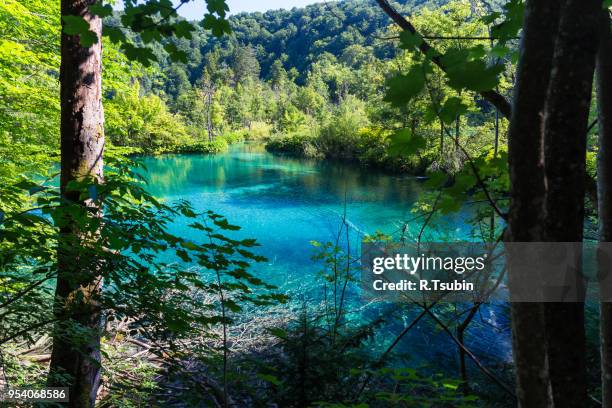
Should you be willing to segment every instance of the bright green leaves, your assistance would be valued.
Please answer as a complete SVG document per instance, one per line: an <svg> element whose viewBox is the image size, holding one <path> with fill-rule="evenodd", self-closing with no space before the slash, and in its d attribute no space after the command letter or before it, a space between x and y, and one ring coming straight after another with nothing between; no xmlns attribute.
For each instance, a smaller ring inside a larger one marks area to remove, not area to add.
<svg viewBox="0 0 612 408"><path fill-rule="evenodd" d="M389 144L388 153L394 156L415 154L419 150L426 146L426 139L411 132L410 129L403 129L396 132L389 137Z"/></svg>
<svg viewBox="0 0 612 408"><path fill-rule="evenodd" d="M486 61L481 57L482 51L480 47L473 52L463 49L452 49L446 52L441 60L445 67L449 81L449 85L459 91L465 89L477 92L487 91L493 89L498 83L498 76L504 69L503 65L488 65Z"/></svg>
<svg viewBox="0 0 612 408"><path fill-rule="evenodd" d="M90 47L94 44L98 42L98 38L96 34L88 28L90 28L89 24L82 16L70 15L63 15L62 19L64 23L63 28L63 32L68 35L78 35L80 42L81 46L86 47Z"/></svg>
<svg viewBox="0 0 612 408"><path fill-rule="evenodd" d="M403 106L410 102L415 97L422 92L425 86L425 71L423 66L415 66L406 74L399 74L386 80L386 91L385 100L395 106Z"/></svg>

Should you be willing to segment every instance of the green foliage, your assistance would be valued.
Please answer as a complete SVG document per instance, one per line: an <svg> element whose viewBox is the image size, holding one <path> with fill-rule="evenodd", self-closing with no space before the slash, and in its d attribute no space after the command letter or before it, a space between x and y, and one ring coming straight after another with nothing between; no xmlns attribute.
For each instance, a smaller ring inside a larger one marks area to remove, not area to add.
<svg viewBox="0 0 612 408"><path fill-rule="evenodd" d="M262 261L252 239L239 238L239 228L211 210L199 213L186 202L163 203L148 194L138 175L138 164L125 159L126 153L219 153L241 140L271 137L266 149L298 156L350 160L395 171L427 172L426 192L413 211L445 214L457 211L467 200L486 201L483 187L502 203L508 190L505 151L500 147L494 152L492 112L476 92L497 88L506 93L510 85L505 75L515 49L513 39L520 27L522 1L510 1L503 9L481 18L481 7L460 0L441 7L422 8L423 1L402 2L401 10L411 10L416 27L423 33L456 36L500 36L499 42L450 40L434 43L439 53L422 56L415 50L423 38L401 32L398 51L388 42L375 41L378 35L396 34L379 8L365 1L315 5L300 9L228 16L225 0L207 0L207 13L200 25L180 19L166 1L127 2L124 13L115 13L108 3L95 4L91 12L104 18L104 39L94 38L82 17L61 15L65 34L79 35L83 47L104 41L104 103L108 141L104 184L86 178L67 186L103 210L100 214L60 198L52 161L57 161L59 118L58 88L60 15L58 2L6 0L0 4L0 255L0 346L10 354L1 362L13 384L43 384L44 370L12 355L16 340L32 343L50 332L58 247L72 247L70 239L58 240L60 227L70 226L93 238L76 250L80 262L99 265L105 288L95 300L101 307L105 327L123 321L134 338L156 344L151 352L178 361L193 358L206 364L205 374L221 377L226 344L219 334L250 306L260 309L287 300L250 271L250 264ZM426 377L411 369L377 370L370 343L381 319L364 322L349 319L337 292L355 279L341 268L352 260L337 244L317 244L316 260L324 263L320 276L327 297L321 307L307 307L285 327L270 328L279 347L271 346L271 361L259 366L258 381L266 382L265 396L280 406L339 406L351 404L366 374L377 380L354 405L473 406L474 398L459 395L456 381L438 376ZM103 402L110 406L142 406L156 389L153 365L121 359L122 351L103 340L104 375L114 392ZM91 334L72 319L56 324L55 334L82 346ZM175 222L185 222L201 238L194 241L170 233L169 226ZM438 56L449 73L445 75L432 61ZM499 143L503 145L506 124L499 127ZM231 27L235 35L216 39L210 37L228 33Z"/></svg>
<svg viewBox="0 0 612 408"><path fill-rule="evenodd" d="M63 32L68 35L79 35L80 42L81 46L85 47L89 47L98 42L99 40L95 32L89 30L90 26L89 23L82 16L70 15L62 15L63 25Z"/></svg>
<svg viewBox="0 0 612 408"><path fill-rule="evenodd" d="M0 268L3 284L0 293L0 309L10 317L2 320L3 328L0 344L4 344L15 336L33 339L49 322L50 285L57 270L56 248L67 244L74 251L69 236L58 241L58 229L66 225L67 220L80 231L97 231L96 239L77 249L81 264L95 261L105 282L105 290L97 295L95 301L108 319L130 321L130 326L139 336L156 341L163 338L167 345L166 353L179 352L174 343L192 336L208 333L211 326L230 323L228 315L219 311L225 307L237 314L245 302L262 305L285 300L248 271L250 263L265 260L251 251L257 244L253 239L233 239L226 235L238 229L223 217L211 211L198 213L187 203L163 204L147 193L133 169L138 163L107 156L108 163L104 185L88 179L70 183L67 187L105 210L102 218L92 213L90 208L62 201L56 187L24 179L5 182L0 200L0 245L4 249ZM173 235L168 230L168 224L184 217L193 230L200 232L202 240L197 242ZM59 325L56 334L67 338L71 344L77 344L88 335L75 321L67 320ZM208 306L202 306L202 298L211 294L219 298ZM151 298L164 301L151 302ZM41 282L32 287L32 282Z"/></svg>
<svg viewBox="0 0 612 408"><path fill-rule="evenodd" d="M359 131L361 128L366 127L369 123L365 110L365 104L360 100L352 96L348 96L341 100L339 105L333 110L330 117L321 127L319 135L317 139L317 146L325 157L339 159L354 159L357 154L357 150Z"/></svg>
<svg viewBox="0 0 612 408"><path fill-rule="evenodd" d="M358 367L368 363L371 358L367 345L380 321L353 327L344 327L333 333L329 331L323 315L311 315L305 308L295 322L283 329L275 329L271 333L277 337L284 352L282 358L275 359L262 367L259 376L271 385L267 398L282 406L321 406L322 401L336 402L351 400L360 384L361 378L360 373L354 371L351 367Z"/></svg>
<svg viewBox="0 0 612 408"><path fill-rule="evenodd" d="M461 390L461 381L452 378L448 378L441 374L426 376L420 374L418 370L413 368L386 368L375 371L375 376L380 381L387 381L393 385L393 390L377 392L373 395L374 400L387 406L394 407L423 407L440 408L448 406L462 408L479 407L478 397L472 395L464 395Z"/></svg>
<svg viewBox="0 0 612 408"><path fill-rule="evenodd" d="M387 80L387 91L385 100L392 103L397 106L401 106L407 104L423 90L425 86L425 78L423 68L415 65L408 74L400 74Z"/></svg>
<svg viewBox="0 0 612 408"><path fill-rule="evenodd" d="M316 157L317 153L315 146L314 148L315 139L312 134L297 132L291 134L273 138L266 143L266 149L272 152L285 154L297 157Z"/></svg>
<svg viewBox="0 0 612 408"><path fill-rule="evenodd" d="M173 149L173 152L182 153L193 153L214 154L223 152L228 149L229 145L225 138L220 137L210 142L199 142L181 145L178 146Z"/></svg>
<svg viewBox="0 0 612 408"><path fill-rule="evenodd" d="M118 146L140 147L145 153L157 153L174 150L178 146L188 144L189 136L181 118L174 114L170 113L162 99L154 95L139 96L139 87L135 86L130 91L120 93L106 104L106 120L105 131L111 142Z"/></svg>
<svg viewBox="0 0 612 408"><path fill-rule="evenodd" d="M121 14L120 20L107 20L103 29L103 35L107 36L112 42L119 45L125 54L130 60L137 61L146 66L158 60L156 53L147 44L161 43L163 39L169 38L174 40L191 39L197 28L195 24L179 18L176 8L170 2L149 0L144 2L130 1L123 2L124 9ZM208 8L201 25L204 29L211 31L213 35L219 37L232 31L226 15L229 8L224 0L205 0ZM99 40L89 29L88 24L79 16L62 16L65 22L64 33L72 35L79 35L81 45L87 47ZM176 62L186 62L188 58L187 54L173 43L166 43L163 48L171 59ZM109 17L112 12L112 2L108 4L97 4L91 9L92 13L101 17ZM126 35L123 29L127 29L132 33L138 35L140 43L133 40L132 35Z"/></svg>

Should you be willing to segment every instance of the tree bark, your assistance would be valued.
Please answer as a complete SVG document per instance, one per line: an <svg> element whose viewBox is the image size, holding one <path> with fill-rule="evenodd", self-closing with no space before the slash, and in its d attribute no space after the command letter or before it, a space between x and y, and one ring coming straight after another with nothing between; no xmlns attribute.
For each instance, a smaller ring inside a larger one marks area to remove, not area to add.
<svg viewBox="0 0 612 408"><path fill-rule="evenodd" d="M550 242L582 242L583 238L586 162L586 145L589 111L597 50L599 21L602 5L601 0L567 0L562 10L544 116L544 154L546 191L544 240ZM547 354L553 405L557 407L587 406L586 345L584 322L584 295L585 287L579 272L580 266L576 265L572 278L578 298L577 302L549 303L544 304L544 316L547 335Z"/></svg>
<svg viewBox="0 0 612 408"><path fill-rule="evenodd" d="M598 168L597 187L598 195L599 237L600 242L612 242L612 190L609 185L612 181L612 31L610 27L611 21L609 11L604 9L601 18L601 34L596 67L599 135ZM612 288L602 286L600 290L603 301L600 305L600 330L602 385L602 408L612 408L612 302L608 302L612 297Z"/></svg>
<svg viewBox="0 0 612 408"><path fill-rule="evenodd" d="M53 386L70 386L70 398L69 407L93 407L100 381L100 313L95 302L101 288L100 263L94 247L97 233L87 233L82 228L82 223L67 213L60 231L58 247L58 273L54 311L56 317L60 322L55 327L50 368L49 384ZM60 187L62 198L66 206L77 206L89 215L91 222L99 221L102 212L91 199L83 200L78 192L72 186L70 182L91 179L101 182L103 177L104 121L101 84L102 52L101 38L102 20L90 13L89 8L97 0L61 0L61 14L81 16L90 24L89 29L98 36L98 42L89 47L80 46L79 36L62 33L61 40L60 95L61 103L61 172ZM79 336L65 329L79 327Z"/></svg>
<svg viewBox="0 0 612 408"><path fill-rule="evenodd" d="M540 1L532 0L526 2L525 17L517 70L508 140L508 150L511 200L509 210L506 242L542 242L545 185L544 181L543 140L541 128L558 27L561 4L559 0ZM513 302L511 306L513 349L517 382L517 398L521 407L544 407L549 404L547 366L542 304ZM521 271L510 262L508 266L510 279L522 280Z"/></svg>

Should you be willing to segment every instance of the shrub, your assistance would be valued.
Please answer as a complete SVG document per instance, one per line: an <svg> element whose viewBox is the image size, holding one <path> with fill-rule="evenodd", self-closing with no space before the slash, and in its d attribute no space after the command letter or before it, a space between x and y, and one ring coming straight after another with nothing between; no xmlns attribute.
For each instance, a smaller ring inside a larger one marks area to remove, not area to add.
<svg viewBox="0 0 612 408"><path fill-rule="evenodd" d="M189 143L190 138L182 116L170 113L164 101L156 95L139 96L139 88L136 84L129 92L121 93L105 105L106 124L105 130L111 142L117 146L140 147L144 153L154 154L174 150L178 146Z"/></svg>
<svg viewBox="0 0 612 408"><path fill-rule="evenodd" d="M316 145L316 137L311 134L304 132L297 132L289 134L275 137L268 142L265 147L270 152L284 154L296 157L305 157L316 158L322 156Z"/></svg>
<svg viewBox="0 0 612 408"><path fill-rule="evenodd" d="M270 137L272 130L272 125L265 122L257 121L256 122L252 122L250 128L246 132L246 136L245 134L247 140L257 140L264 139Z"/></svg>
<svg viewBox="0 0 612 408"><path fill-rule="evenodd" d="M234 131L226 132L216 138L215 140L219 140L220 139L225 140L228 145L234 144L237 143L244 141L247 135L246 134L246 130L242 129L243 130L238 130Z"/></svg>
<svg viewBox="0 0 612 408"><path fill-rule="evenodd" d="M358 153L358 133L360 128L367 126L369 122L366 115L364 102L352 96L348 96L342 100L340 104L335 109L330 119L326 120L321 128L319 137L317 142L321 152L326 157L347 160L353 160L357 159Z"/></svg>
<svg viewBox="0 0 612 408"><path fill-rule="evenodd" d="M178 146L175 150L175 152L180 153L200 153L211 154L220 153L228 150L229 145L226 139L220 137L216 139L211 142L201 142L189 144Z"/></svg>

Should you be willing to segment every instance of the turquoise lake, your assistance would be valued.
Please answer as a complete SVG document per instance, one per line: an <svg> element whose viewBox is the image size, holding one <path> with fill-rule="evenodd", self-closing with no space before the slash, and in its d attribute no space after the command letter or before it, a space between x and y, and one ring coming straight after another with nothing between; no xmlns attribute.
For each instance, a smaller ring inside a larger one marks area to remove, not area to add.
<svg viewBox="0 0 612 408"><path fill-rule="evenodd" d="M232 146L228 152L215 155L168 155L144 158L151 193L167 201L186 199L198 210L212 210L226 217L230 223L241 226L238 236L242 238L256 238L261 245L256 251L268 258L267 262L255 265L255 272L269 282L278 285L282 292L298 298L310 295L315 296L317 285L317 274L323 267L311 259L314 253L311 241L327 242L335 240L345 212L350 231L349 240L353 249L358 249L362 238L377 231L397 237L404 231L408 238L417 236L423 219L410 222L404 227L406 221L416 217L411 209L423 188L421 182L415 176L391 175L354 165L297 159L272 155L259 144L246 143ZM485 360L491 356L491 363L505 365L510 359L510 341L505 310L484 306L471 327L466 343ZM423 322L403 340L414 360L423 362L445 357L452 359L456 358L456 347L448 337L429 322ZM467 239L471 229L467 222L470 212L463 210L438 222L435 229L424 233L423 240L449 239L456 240ZM387 335L381 344L392 339L419 309L414 309L385 328ZM172 232L191 239L200 240L197 232L190 229L179 219L172 227ZM378 305L377 313L390 313L396 305ZM455 363L451 363L450 372L455 372ZM359 288L352 287L353 296Z"/></svg>
<svg viewBox="0 0 612 408"><path fill-rule="evenodd" d="M302 278L317 269L311 260L313 253L312 241L325 242L334 241L345 213L349 227L351 246L356 249L364 236L378 232L399 237L403 231L409 236L416 236L421 226L422 219L410 223L404 228L405 221L416 218L411 209L422 188L415 176L396 176L347 164L305 160L276 156L266 152L262 145L246 143L232 146L227 153L212 155L171 155L144 158L150 192L167 201L186 199L198 210L212 210L228 218L230 223L241 226L240 237L257 238L261 246L257 251L270 260L264 265L256 265L257 270L280 283ZM448 237L463 238L470 232L463 212L446 220L442 228ZM192 231L179 221L173 227L174 232L192 239L199 239L196 231ZM436 231L424 235L437 238L441 234Z"/></svg>

